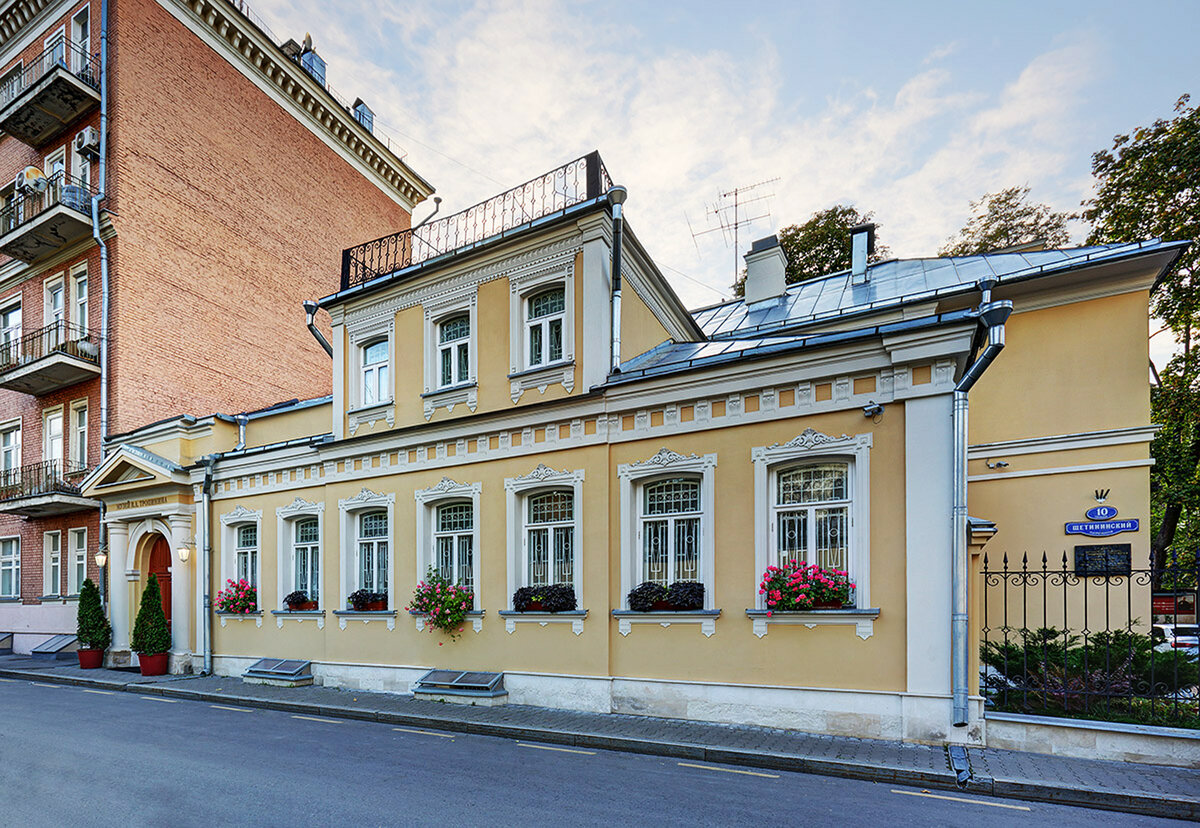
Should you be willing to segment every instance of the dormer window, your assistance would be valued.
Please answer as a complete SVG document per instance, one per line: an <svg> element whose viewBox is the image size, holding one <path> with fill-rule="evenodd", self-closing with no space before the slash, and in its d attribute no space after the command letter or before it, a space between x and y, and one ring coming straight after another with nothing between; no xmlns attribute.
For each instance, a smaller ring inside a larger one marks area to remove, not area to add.
<svg viewBox="0 0 1200 828"><path fill-rule="evenodd" d="M562 361L564 353L564 340L563 336L566 305L564 288L559 285L532 295L526 301L526 315L527 369Z"/></svg>
<svg viewBox="0 0 1200 828"><path fill-rule="evenodd" d="M452 317L441 322L438 327L438 388L445 388L467 383L470 379L470 344L471 324L469 314L463 314Z"/></svg>
<svg viewBox="0 0 1200 828"><path fill-rule="evenodd" d="M389 383L388 349L388 340L381 340L364 346L362 350L362 405L367 406L386 401L391 398Z"/></svg>

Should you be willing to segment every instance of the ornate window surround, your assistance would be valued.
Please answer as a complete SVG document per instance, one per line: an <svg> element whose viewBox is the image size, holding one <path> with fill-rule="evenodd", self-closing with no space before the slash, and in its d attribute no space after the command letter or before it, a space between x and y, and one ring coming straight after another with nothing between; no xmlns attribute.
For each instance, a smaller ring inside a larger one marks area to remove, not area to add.
<svg viewBox="0 0 1200 828"><path fill-rule="evenodd" d="M425 420L430 419L437 408L444 407L451 412L456 404L466 404L470 411L475 412L478 402L478 344L480 336L477 311L478 295L478 284L471 284L460 289L427 301L423 305L424 331L424 390L422 394ZM468 314L470 325L470 335L468 347L470 366L468 381L444 388L438 387L438 354L439 350L438 331L441 321L464 312Z"/></svg>
<svg viewBox="0 0 1200 828"><path fill-rule="evenodd" d="M481 520L480 505L481 483L462 484L444 476L439 483L429 488L415 491L414 498L416 505L416 582L423 580L429 567L433 561L433 531L436 507L448 501L467 500L472 504L473 515L472 544L472 563L474 586L475 610L480 611L483 605L481 594L481 568L480 529ZM423 625L423 619L418 618L418 629Z"/></svg>
<svg viewBox="0 0 1200 828"><path fill-rule="evenodd" d="M387 580L389 600L395 602L395 526L394 513L395 493L379 494L364 487L358 494L338 501L340 550L339 559L339 592L337 597L332 599L326 596L323 605L337 609L344 606L347 597L356 583L357 529L357 518L362 512L381 509L387 512L389 550ZM379 614L386 618L389 629L394 628L395 612ZM341 627L345 629L343 617Z"/></svg>
<svg viewBox="0 0 1200 828"><path fill-rule="evenodd" d="M786 443L751 448L751 457L754 467L755 570L752 595L758 596L754 607L755 635L766 635L766 625L772 623L802 623L806 626L821 624L855 624L859 635L864 639L873 633L872 622L879 612L870 610L870 477L869 458L872 441L872 433L832 436L808 428ZM761 576L771 561L770 523L772 480L775 470L794 461L813 462L835 459L845 461L850 465L852 499L849 562L856 585L855 596L856 611L844 611L804 613L801 621L785 615L767 617L758 613L766 608L758 592ZM864 613L864 617L850 616L849 612Z"/></svg>
<svg viewBox="0 0 1200 828"><path fill-rule="evenodd" d="M292 555L294 543L294 526L300 520L306 518L316 518L321 542L320 556L323 564L325 551L324 536L324 502L309 502L297 496L290 505L276 508L277 527L277 609L281 611L285 609L283 598L292 591L290 586L293 582L294 570L294 561ZM326 606L325 596L321 596L321 607ZM323 620L317 625L323 628ZM337 602L334 607L341 606ZM278 625L282 626L281 618Z"/></svg>
<svg viewBox="0 0 1200 828"><path fill-rule="evenodd" d="M583 507L582 490L585 474L583 468L572 471L556 471L541 463L528 474L504 480L508 523L507 540L507 564L508 600L504 603L511 610L511 595L523 584L526 561L525 537L526 531L525 506L528 496L542 491L567 489L572 492L574 525L573 530L574 551L573 584L578 601L582 601L582 513Z"/></svg>
<svg viewBox="0 0 1200 828"><path fill-rule="evenodd" d="M518 402L525 391L535 387L542 394L549 385L559 382L569 393L574 389L575 335L575 305L574 296L575 270L575 250L569 250L537 263L536 267L509 273L510 298L509 305L510 350L510 394L514 404ZM562 359L529 369L525 355L527 302L531 296L555 284L562 284L564 291L563 354Z"/></svg>
<svg viewBox="0 0 1200 828"><path fill-rule="evenodd" d="M349 383L347 409L349 435L353 437L361 425L373 426L378 420L385 420L390 428L395 422L396 355L395 346L395 318L393 313L383 317L378 317L365 323L348 328L349 343L348 366ZM389 397L369 406L362 406L362 378L364 349L367 345L386 339L388 345Z"/></svg>
<svg viewBox="0 0 1200 828"><path fill-rule="evenodd" d="M618 465L617 472L620 481L621 601L624 610L627 595L634 586L633 580L638 569L638 556L642 553L637 539L640 484L651 479L679 474L698 475L701 479L701 507L702 515L701 538L701 580L705 587L705 612L711 612L715 606L715 470L717 463L717 453L685 456L664 447L647 460ZM654 623L670 620L665 616L660 616ZM642 618L630 618L641 624ZM669 615L680 617L683 613Z"/></svg>
<svg viewBox="0 0 1200 828"><path fill-rule="evenodd" d="M220 515L221 531L221 554L220 558L221 572L219 588L223 590L226 581L236 576L237 568L236 556L237 538L237 530L240 526L255 525L258 542L258 553L256 557L256 577L258 610L262 609L264 603L262 593L262 563L263 559L262 548L263 543L262 528L262 510L252 511L238 504L232 511Z"/></svg>

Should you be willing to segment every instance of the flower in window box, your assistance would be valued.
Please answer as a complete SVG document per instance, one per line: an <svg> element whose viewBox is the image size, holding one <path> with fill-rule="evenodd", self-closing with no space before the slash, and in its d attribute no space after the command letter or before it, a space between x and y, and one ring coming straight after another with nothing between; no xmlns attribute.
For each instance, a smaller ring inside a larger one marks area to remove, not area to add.
<svg viewBox="0 0 1200 828"><path fill-rule="evenodd" d="M413 600L406 610L411 613L426 616L426 630L440 629L456 638L462 633L464 620L474 605L474 595L470 589L453 583L431 567L425 579L419 583L414 591Z"/></svg>
<svg viewBox="0 0 1200 828"><path fill-rule="evenodd" d="M655 582L646 581L640 584L628 593L627 598L629 609L636 612L647 612L671 609L667 587Z"/></svg>
<svg viewBox="0 0 1200 828"><path fill-rule="evenodd" d="M845 571L800 563L786 568L768 566L760 583L760 593L769 612L786 611L807 611L815 609L839 609L850 603L855 585Z"/></svg>
<svg viewBox="0 0 1200 828"><path fill-rule="evenodd" d="M241 614L249 614L257 611L257 596L255 587L251 586L247 580L243 579L236 581L228 579L224 590L219 591L216 599L215 606L216 611L221 612Z"/></svg>
<svg viewBox="0 0 1200 828"><path fill-rule="evenodd" d="M291 611L309 611L318 609L316 600L310 600L307 593L303 590L298 590L288 594L284 599L284 602Z"/></svg>
<svg viewBox="0 0 1200 828"><path fill-rule="evenodd" d="M671 584L668 588L668 600L673 610L680 611L688 611L704 609L705 589L702 583L695 581L678 581Z"/></svg>
<svg viewBox="0 0 1200 828"><path fill-rule="evenodd" d="M551 613L573 611L578 607L574 587L569 584L553 584L555 585L521 587L513 594L513 604L514 610L522 612L547 612Z"/></svg>

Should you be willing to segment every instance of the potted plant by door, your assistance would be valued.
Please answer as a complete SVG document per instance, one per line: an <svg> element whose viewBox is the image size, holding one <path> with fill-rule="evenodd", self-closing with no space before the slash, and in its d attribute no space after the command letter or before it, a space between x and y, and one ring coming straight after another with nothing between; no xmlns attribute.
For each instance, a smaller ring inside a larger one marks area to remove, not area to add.
<svg viewBox="0 0 1200 828"><path fill-rule="evenodd" d="M171 636L163 610L160 588L156 576L151 574L142 596L132 635L131 649L138 654L141 674L145 676L165 675L167 671Z"/></svg>
<svg viewBox="0 0 1200 828"><path fill-rule="evenodd" d="M81 588L77 612L77 638L80 646L77 652L80 668L85 669L94 669L102 666L104 653L111 640L111 628L104 615L98 588L89 577L84 582Z"/></svg>

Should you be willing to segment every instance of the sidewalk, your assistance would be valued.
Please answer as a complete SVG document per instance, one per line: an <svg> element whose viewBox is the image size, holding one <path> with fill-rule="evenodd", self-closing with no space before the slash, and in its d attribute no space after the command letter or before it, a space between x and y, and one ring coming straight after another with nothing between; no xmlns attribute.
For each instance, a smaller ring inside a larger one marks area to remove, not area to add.
<svg viewBox="0 0 1200 828"><path fill-rule="evenodd" d="M243 683L238 677L165 676L147 679L136 673L112 670L80 670L73 661L40 661L18 656L0 656L0 676L272 709L330 717L352 718L501 737L828 775L928 788L953 789L957 788L943 748L855 738L823 736L784 730L615 714L588 713L521 706L475 707L417 700L410 696L319 687L285 688ZM969 748L973 776L965 790L977 794L1042 801L1165 817L1200 820L1200 770L1070 758L992 749Z"/></svg>

